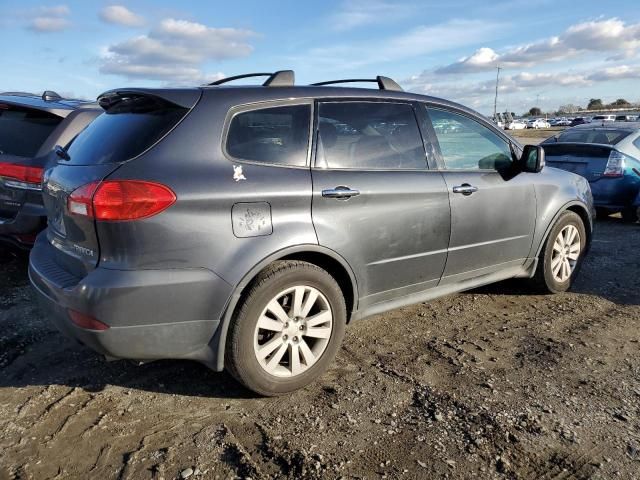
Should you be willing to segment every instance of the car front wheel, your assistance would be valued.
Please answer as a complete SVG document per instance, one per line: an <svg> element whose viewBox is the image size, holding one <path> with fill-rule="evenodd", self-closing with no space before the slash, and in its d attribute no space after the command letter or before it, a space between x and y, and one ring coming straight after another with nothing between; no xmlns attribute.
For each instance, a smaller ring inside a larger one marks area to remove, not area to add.
<svg viewBox="0 0 640 480"><path fill-rule="evenodd" d="M345 301L339 286L331 275L316 265L300 261L279 261L262 271L252 284L230 327L225 354L225 367L238 381L251 390L262 395L271 396L287 393L308 385L326 370L335 356L344 335L346 320L346 310Z"/></svg>
<svg viewBox="0 0 640 480"><path fill-rule="evenodd" d="M570 211L565 211L558 219L552 229L539 256L537 271L534 277L534 281L541 290L551 293L558 293L566 291L570 288L581 266L587 243L587 237L584 223L579 215Z"/></svg>

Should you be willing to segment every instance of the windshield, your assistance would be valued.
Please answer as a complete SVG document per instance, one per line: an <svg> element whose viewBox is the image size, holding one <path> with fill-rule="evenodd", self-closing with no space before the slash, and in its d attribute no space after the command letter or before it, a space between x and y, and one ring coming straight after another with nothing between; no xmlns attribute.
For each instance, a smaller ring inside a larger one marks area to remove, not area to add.
<svg viewBox="0 0 640 480"><path fill-rule="evenodd" d="M557 142L578 143L589 143L615 145L629 135L632 132L628 130L612 129L581 129L579 130L568 130L555 137Z"/></svg>
<svg viewBox="0 0 640 480"><path fill-rule="evenodd" d="M47 138L61 121L61 117L44 111L9 105L0 103L0 154L6 154L24 157L34 157Z"/></svg>
<svg viewBox="0 0 640 480"><path fill-rule="evenodd" d="M112 104L106 112L100 115L79 134L66 149L70 159L67 163L77 165L91 165L117 163L134 158L152 146L158 141L182 119L188 110L148 96L133 96L123 98Z"/></svg>

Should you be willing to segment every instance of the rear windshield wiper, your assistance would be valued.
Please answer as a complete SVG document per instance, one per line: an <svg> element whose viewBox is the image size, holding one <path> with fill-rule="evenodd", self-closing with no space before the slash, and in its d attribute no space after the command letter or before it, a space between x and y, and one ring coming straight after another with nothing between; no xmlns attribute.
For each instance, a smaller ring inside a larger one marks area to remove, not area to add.
<svg viewBox="0 0 640 480"><path fill-rule="evenodd" d="M70 160L70 156L65 148L59 145L56 145L54 149L55 152L57 156L63 160L67 160L66 161Z"/></svg>

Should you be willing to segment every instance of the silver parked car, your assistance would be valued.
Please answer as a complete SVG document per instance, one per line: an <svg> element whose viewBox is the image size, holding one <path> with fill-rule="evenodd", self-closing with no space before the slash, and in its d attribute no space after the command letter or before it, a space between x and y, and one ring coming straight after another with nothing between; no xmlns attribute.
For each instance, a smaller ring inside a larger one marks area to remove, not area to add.
<svg viewBox="0 0 640 480"><path fill-rule="evenodd" d="M395 82L382 76L372 80L379 89L335 87L352 79L295 87L291 70L270 75L264 85L232 89L226 85L233 77L204 87L177 89L116 89L98 97L105 112L59 152L58 162L45 171L42 190L50 224L37 240L30 258L30 278L46 311L61 330L108 357L142 360L177 358L197 360L216 370L226 368L245 386L264 395L282 394L306 386L328 368L340 345L347 323L381 312L510 278L527 278L545 292L563 292L571 286L591 241L592 201L588 182L578 175L545 167L542 147L520 145L477 112L446 100L403 92Z"/></svg>

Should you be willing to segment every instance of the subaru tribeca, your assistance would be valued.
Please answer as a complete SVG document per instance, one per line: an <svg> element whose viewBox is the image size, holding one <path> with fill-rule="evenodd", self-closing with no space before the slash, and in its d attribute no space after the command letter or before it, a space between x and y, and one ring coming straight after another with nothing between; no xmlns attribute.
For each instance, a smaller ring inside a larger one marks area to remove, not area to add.
<svg viewBox="0 0 640 480"><path fill-rule="evenodd" d="M282 394L307 385L328 367L341 343L347 322L410 304L513 277L526 277L550 293L568 290L590 243L592 219L591 192L585 178L545 166L541 147L522 147L477 113L449 101L405 92L391 79L377 76L378 89L335 87L333 82L294 87L292 71L272 73L262 86L229 87L226 83L249 75L236 76L196 89L114 89L98 97L105 112L74 139L56 163L44 172L43 192L49 223L30 254L30 278L46 311L61 331L108 357L144 361L165 358L194 359L220 372L224 367L247 388L264 395Z"/></svg>
<svg viewBox="0 0 640 480"><path fill-rule="evenodd" d="M41 187L42 174L50 153L57 144L65 144L103 111L96 103L79 100L64 99L54 92L46 90L41 96L27 93L13 92L0 93L0 241L22 248L30 248L36 236L46 225L46 216L42 202Z"/></svg>

